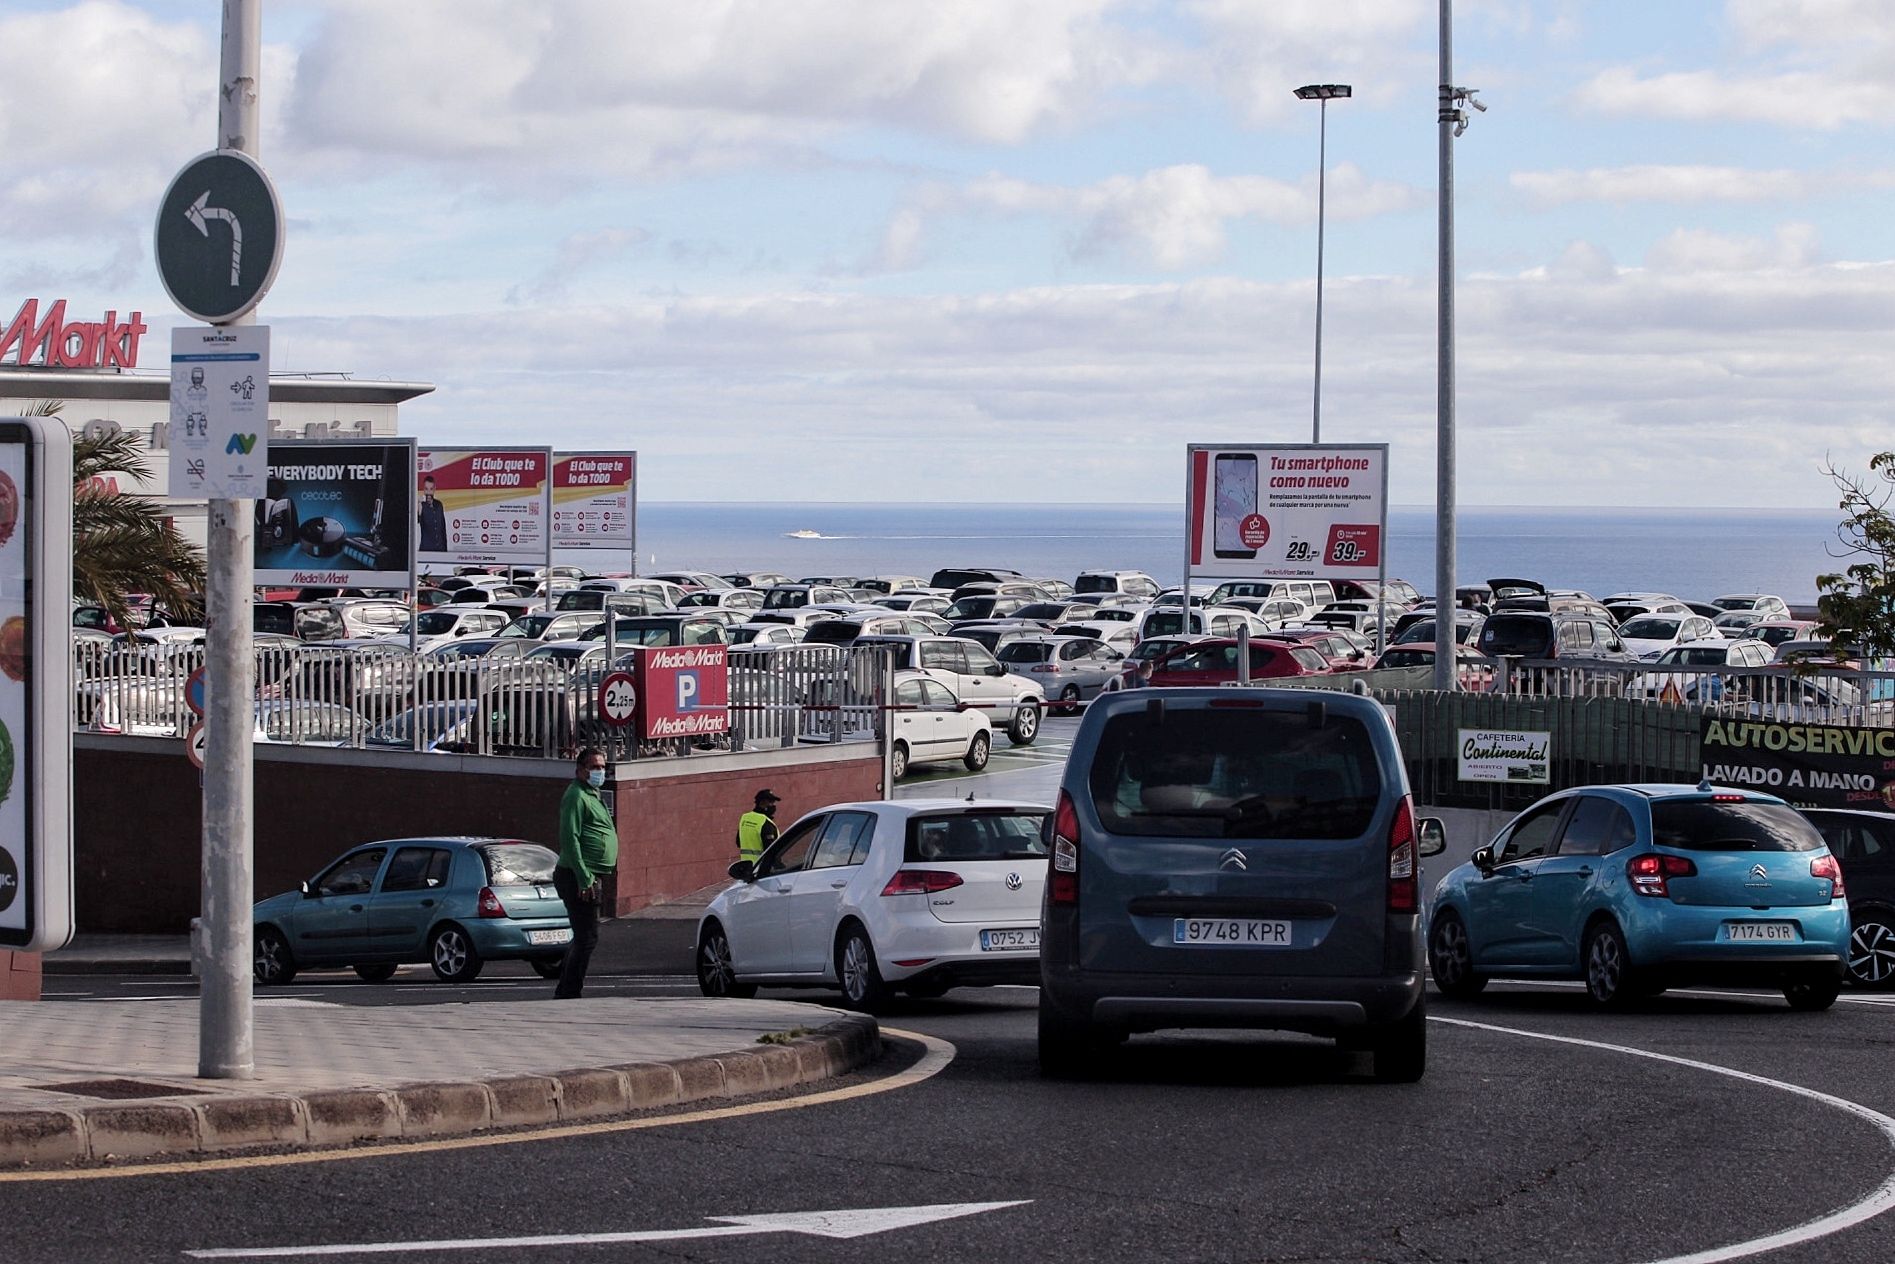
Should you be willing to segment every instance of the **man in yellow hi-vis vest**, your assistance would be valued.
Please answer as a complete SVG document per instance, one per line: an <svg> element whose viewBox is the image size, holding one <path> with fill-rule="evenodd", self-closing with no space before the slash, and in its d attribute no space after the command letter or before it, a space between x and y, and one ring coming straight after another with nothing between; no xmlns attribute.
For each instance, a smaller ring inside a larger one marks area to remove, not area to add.
<svg viewBox="0 0 1895 1264"><path fill-rule="evenodd" d="M761 789L754 796L754 808L740 817L737 832L737 844L741 859L754 865L763 853L778 837L778 830L773 818L779 799L770 789Z"/></svg>

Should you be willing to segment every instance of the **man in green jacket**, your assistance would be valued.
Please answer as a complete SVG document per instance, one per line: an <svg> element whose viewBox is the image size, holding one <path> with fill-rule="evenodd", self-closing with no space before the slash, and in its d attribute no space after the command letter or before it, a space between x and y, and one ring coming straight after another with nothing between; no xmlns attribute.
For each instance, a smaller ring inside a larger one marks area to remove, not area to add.
<svg viewBox="0 0 1895 1264"><path fill-rule="evenodd" d="M602 797L607 763L604 753L589 747L578 755L575 778L568 786L561 801L558 836L559 858L553 874L555 888L566 906L573 933L554 994L555 998L580 998L591 955L597 943L602 877L616 866L618 847L616 828Z"/></svg>

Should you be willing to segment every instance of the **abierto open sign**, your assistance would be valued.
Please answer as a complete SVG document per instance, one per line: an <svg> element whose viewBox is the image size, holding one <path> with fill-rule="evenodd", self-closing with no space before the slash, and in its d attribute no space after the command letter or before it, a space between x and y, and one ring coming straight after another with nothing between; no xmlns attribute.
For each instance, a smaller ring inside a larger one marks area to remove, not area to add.
<svg viewBox="0 0 1895 1264"><path fill-rule="evenodd" d="M638 731L642 740L693 737L726 732L729 728L727 647L719 645L641 647L636 657Z"/></svg>

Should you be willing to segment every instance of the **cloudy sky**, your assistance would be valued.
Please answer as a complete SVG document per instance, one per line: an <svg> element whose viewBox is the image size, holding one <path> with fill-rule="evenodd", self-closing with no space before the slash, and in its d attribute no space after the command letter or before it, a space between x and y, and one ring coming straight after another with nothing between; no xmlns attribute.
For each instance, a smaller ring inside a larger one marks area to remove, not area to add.
<svg viewBox="0 0 1895 1264"><path fill-rule="evenodd" d="M1317 108L1290 91L1303 82L1351 82L1357 96L1329 108L1323 437L1391 443L1394 499L1430 503L1435 467L1436 4L1431 0L403 0L266 0L263 154L290 216L285 263L264 311L278 367L435 382L437 392L404 409L405 428L427 440L637 447L649 499L1175 501L1187 442L1304 442L1309 436L1316 230ZM1894 322L1895 4L1880 0L1460 0L1455 75L1490 107L1457 143L1461 501L1470 504L1833 507L1823 459L1858 468L1894 440L1888 363ZM31 295L173 320L149 258L150 219L169 176L214 140L219 7L214 0L0 0L0 316ZM143 367L160 368L165 339L151 338Z"/></svg>

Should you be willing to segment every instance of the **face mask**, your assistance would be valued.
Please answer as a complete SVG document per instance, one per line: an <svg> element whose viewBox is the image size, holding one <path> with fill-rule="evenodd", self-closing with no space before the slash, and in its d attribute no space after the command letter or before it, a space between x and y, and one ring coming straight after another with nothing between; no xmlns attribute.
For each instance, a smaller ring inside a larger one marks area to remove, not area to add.
<svg viewBox="0 0 1895 1264"><path fill-rule="evenodd" d="M587 783L593 788L601 788L605 782L606 776L604 769L592 769L587 772Z"/></svg>

